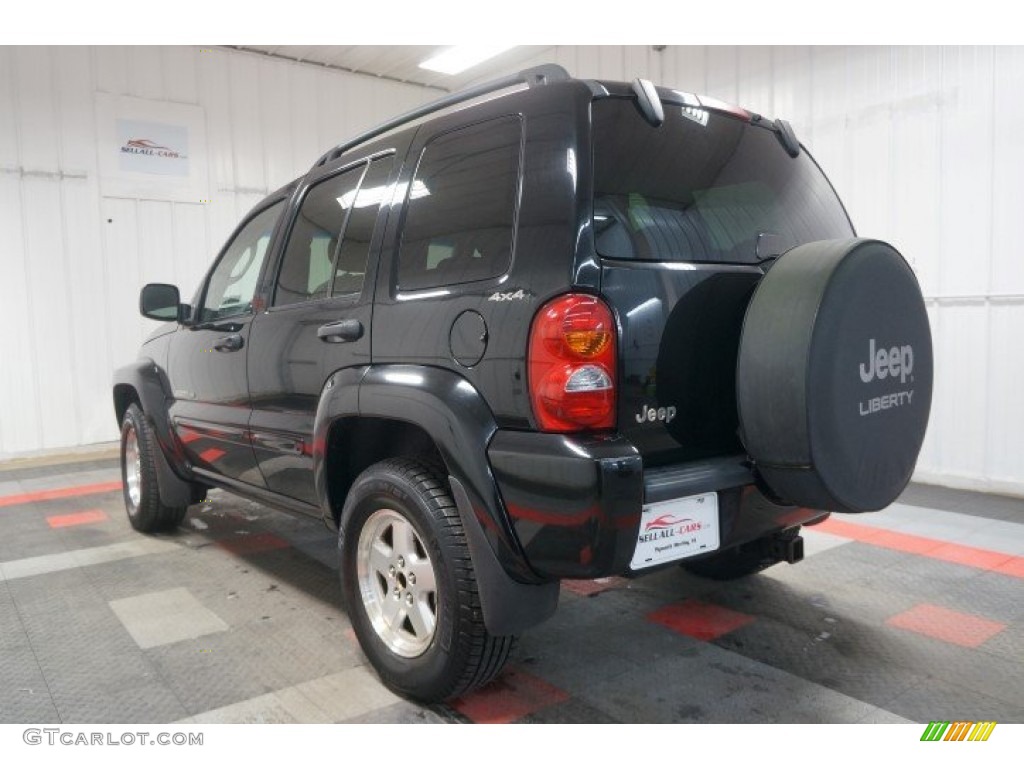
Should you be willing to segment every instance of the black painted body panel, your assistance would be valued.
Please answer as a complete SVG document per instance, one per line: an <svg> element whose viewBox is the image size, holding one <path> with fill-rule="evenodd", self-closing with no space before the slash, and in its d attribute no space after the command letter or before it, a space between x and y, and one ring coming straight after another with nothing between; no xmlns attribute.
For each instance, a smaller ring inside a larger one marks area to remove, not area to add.
<svg viewBox="0 0 1024 768"><path fill-rule="evenodd" d="M682 270L675 264L605 260L602 293L617 312L620 325L620 376L618 394L619 431L642 453L646 467L741 453L735 398L735 370L741 329L747 305L763 272L757 267L690 263Z"/></svg>
<svg viewBox="0 0 1024 768"><path fill-rule="evenodd" d="M517 535L532 566L547 578L585 578L624 572L632 555L641 514L643 473L639 455L626 439L533 433L502 430L492 440L487 454Z"/></svg>
<svg viewBox="0 0 1024 768"><path fill-rule="evenodd" d="M209 327L188 327L170 337L167 371L173 397L169 411L172 423L183 446L186 457L191 465L257 486L264 486L248 437L248 424L250 409L246 367L252 317L236 317ZM219 351L213 347L219 339L232 334L240 335L244 345L235 351Z"/></svg>
<svg viewBox="0 0 1024 768"><path fill-rule="evenodd" d="M523 114L524 141L521 189L510 272L490 279L440 288L400 293L397 289L395 270L403 212L399 203L392 212L382 249L375 304L372 354L374 363L395 363L436 366L455 370L481 392L500 427L530 428L532 419L526 383L525 354L530 324L538 307L548 299L572 288L579 222L583 219L579 192L587 164L584 154L590 90L578 80L515 93L473 107L438 118L421 127L414 138L398 186L410 184L421 149L436 135L461 125L511 114ZM480 314L488 333L486 352L478 363L466 368L453 358L450 337L453 324L468 309ZM520 290L520 298L503 298Z"/></svg>

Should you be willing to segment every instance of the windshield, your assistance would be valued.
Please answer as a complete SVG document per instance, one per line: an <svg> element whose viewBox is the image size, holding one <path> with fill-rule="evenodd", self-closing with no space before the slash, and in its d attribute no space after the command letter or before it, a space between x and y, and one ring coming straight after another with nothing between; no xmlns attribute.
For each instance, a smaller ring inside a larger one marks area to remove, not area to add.
<svg viewBox="0 0 1024 768"><path fill-rule="evenodd" d="M594 227L598 253L607 257L642 260L753 263L809 241L849 237L854 234L843 207L824 175L805 151L791 159L772 130L729 116L695 107L665 104L665 123L657 129L645 121L630 99L608 98L593 102L594 156Z"/></svg>

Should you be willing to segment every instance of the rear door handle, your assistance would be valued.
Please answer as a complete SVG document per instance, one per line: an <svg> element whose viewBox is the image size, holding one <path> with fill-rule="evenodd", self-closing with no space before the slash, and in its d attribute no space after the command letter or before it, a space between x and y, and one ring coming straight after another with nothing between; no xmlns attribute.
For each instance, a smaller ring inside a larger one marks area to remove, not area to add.
<svg viewBox="0 0 1024 768"><path fill-rule="evenodd" d="M242 336L238 334L234 334L220 338L213 345L217 351L226 352L236 351L242 348L244 342Z"/></svg>
<svg viewBox="0 0 1024 768"><path fill-rule="evenodd" d="M322 340L329 343L339 343L355 341L361 338L363 334L363 327L359 320L355 319L346 319L335 322L326 324L319 327L317 331L318 337Z"/></svg>

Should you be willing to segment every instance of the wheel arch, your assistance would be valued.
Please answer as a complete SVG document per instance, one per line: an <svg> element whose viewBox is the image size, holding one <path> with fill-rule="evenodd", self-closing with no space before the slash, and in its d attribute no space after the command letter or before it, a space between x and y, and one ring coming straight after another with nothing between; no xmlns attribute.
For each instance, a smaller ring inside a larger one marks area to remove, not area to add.
<svg viewBox="0 0 1024 768"><path fill-rule="evenodd" d="M122 383L116 383L113 389L113 399L116 419L119 427L122 424L125 413L130 405L133 403L139 404L142 408L141 400L137 390L132 384Z"/></svg>
<svg viewBox="0 0 1024 768"><path fill-rule="evenodd" d="M398 419L357 415L339 417L328 425L323 463L324 495L334 525L339 526L343 506L349 490L359 474L372 465L384 459L406 456L430 456L443 461L435 441L421 426Z"/></svg>
<svg viewBox="0 0 1024 768"><path fill-rule="evenodd" d="M170 398L170 390L165 373L150 359L144 358L115 371L113 386L113 404L119 427L124 419L124 414L133 402L140 407L147 422L152 427L156 440L157 448L155 460L160 497L170 506L187 506L192 503L192 487L183 453L172 432L167 406Z"/></svg>
<svg viewBox="0 0 1024 768"><path fill-rule="evenodd" d="M441 460L470 545L480 587L482 606L489 630L496 635L513 634L547 619L557 606L558 582L543 582L530 567L510 525L485 452L498 426L483 397L468 381L453 371L427 366L389 364L339 370L328 379L319 404L314 431L314 476L323 511L341 527L345 522L345 494L360 471L383 459L398 455L434 454Z"/></svg>
<svg viewBox="0 0 1024 768"><path fill-rule="evenodd" d="M356 466L373 464L353 454L369 453L378 459L391 458L381 448L399 449L398 455L410 455L411 451L399 442L403 439L439 456L449 475L461 481L490 543L506 565L524 580L536 579L527 566L510 525L486 456L486 449L498 426L482 395L465 379L452 371L435 367L400 364L388 364L338 370L326 382L316 416L313 445L314 471L317 492L325 512L337 518L336 509L344 507L344 497L337 494L338 488L347 490L344 478L333 486L330 474L346 461L336 450L350 448L349 462ZM384 432L375 432L374 427L383 428Z"/></svg>

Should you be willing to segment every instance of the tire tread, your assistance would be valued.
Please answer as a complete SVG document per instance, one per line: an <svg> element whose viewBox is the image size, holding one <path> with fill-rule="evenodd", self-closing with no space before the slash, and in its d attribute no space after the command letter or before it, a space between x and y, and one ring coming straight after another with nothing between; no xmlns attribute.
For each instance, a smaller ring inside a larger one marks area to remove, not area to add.
<svg viewBox="0 0 1024 768"><path fill-rule="evenodd" d="M122 466L124 461L124 437L129 423L135 431L140 453L142 492L139 505L135 515L129 515L129 520L133 527L141 532L148 533L172 530L180 525L187 512L187 507L170 507L164 504L160 497L154 451L161 450L156 443L155 437L142 409L133 402L126 411L122 425ZM127 486L124 490L126 506L130 503L127 494Z"/></svg>

